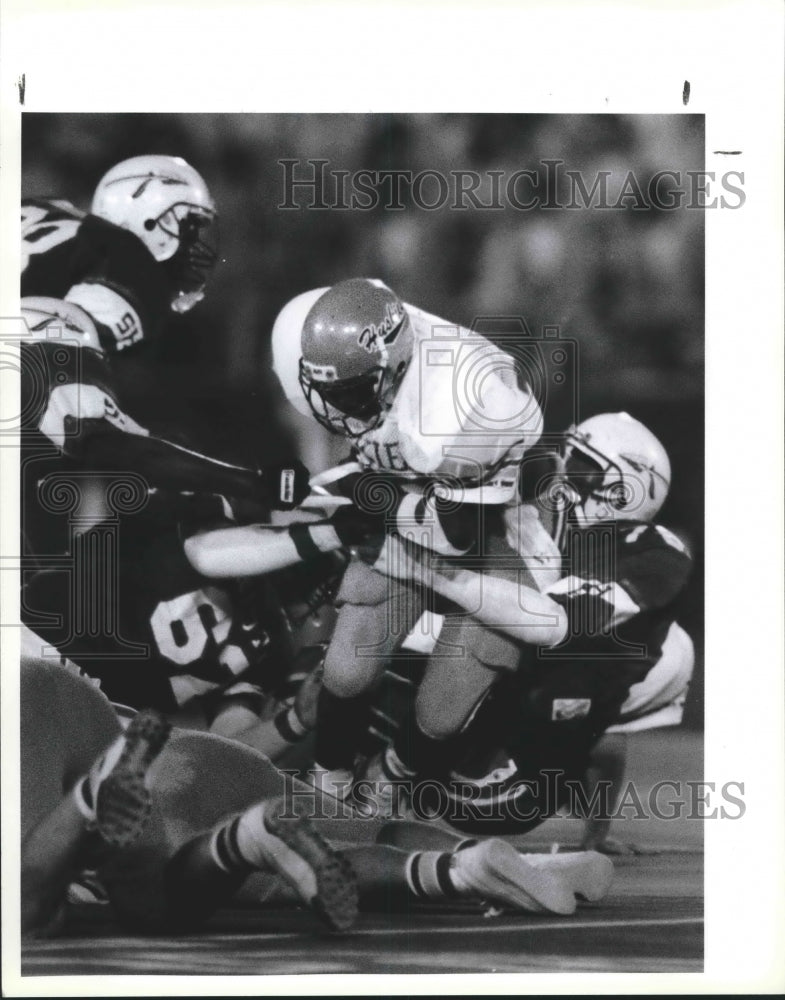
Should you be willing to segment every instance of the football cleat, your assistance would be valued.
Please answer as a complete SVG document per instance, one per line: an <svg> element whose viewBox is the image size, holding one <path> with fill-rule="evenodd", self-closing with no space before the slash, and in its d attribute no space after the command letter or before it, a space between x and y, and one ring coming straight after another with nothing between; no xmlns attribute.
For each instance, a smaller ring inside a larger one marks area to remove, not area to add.
<svg viewBox="0 0 785 1000"><path fill-rule="evenodd" d="M148 708L134 716L125 732L109 748L77 786L75 793L77 805L91 827L95 829L106 843L116 847L127 847L138 839L147 823L152 807L152 796L146 781L149 769L166 742L171 726L161 713Z"/></svg>
<svg viewBox="0 0 785 1000"><path fill-rule="evenodd" d="M523 855L529 863L540 871L558 876L565 880L576 895L585 900L595 902L604 898L608 893L613 876L614 868L612 861L607 857L595 851L583 851L549 854L529 854Z"/></svg>
<svg viewBox="0 0 785 1000"><path fill-rule="evenodd" d="M287 815L283 814L284 800L279 798L264 803L261 811L262 820L255 832L255 846L268 865L286 879L301 899L333 930L342 931L352 927L358 915L358 893L356 876L348 860L339 852L334 850L316 831L304 812L305 803L292 802Z"/></svg>
<svg viewBox="0 0 785 1000"><path fill-rule="evenodd" d="M527 856L519 854L511 844L499 839L490 839L452 854L450 877L458 893L479 897L486 901L532 912L548 912L566 916L575 912L576 902L570 879L565 872L546 870L530 863Z"/></svg>

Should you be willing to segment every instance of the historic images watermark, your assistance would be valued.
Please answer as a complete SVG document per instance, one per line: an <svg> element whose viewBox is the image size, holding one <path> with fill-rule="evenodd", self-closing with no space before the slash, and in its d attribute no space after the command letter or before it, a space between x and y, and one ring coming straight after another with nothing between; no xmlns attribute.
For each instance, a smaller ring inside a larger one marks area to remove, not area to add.
<svg viewBox="0 0 785 1000"><path fill-rule="evenodd" d="M581 780L569 777L560 769L544 769L532 778L513 778L499 785L476 784L465 780L370 781L361 779L339 791L347 793L347 798L324 795L313 786L296 780L286 782L284 815L306 815L312 819L352 819L363 818L443 820L458 826L485 824L487 828L502 824L512 833L515 827L528 830L558 813L582 820L657 820L668 821L739 820L746 814L745 782L663 779L648 787L629 781L620 788L606 780L598 781L590 791ZM284 774L296 779L298 772L286 770Z"/></svg>
<svg viewBox="0 0 785 1000"><path fill-rule="evenodd" d="M280 210L420 210L495 211L568 210L607 210L670 211L685 209L740 209L746 201L744 171L661 170L645 175L635 171L599 170L592 174L568 168L562 159L544 159L533 166L515 170L376 170L364 169L351 171L333 166L329 159L278 159L281 170Z"/></svg>

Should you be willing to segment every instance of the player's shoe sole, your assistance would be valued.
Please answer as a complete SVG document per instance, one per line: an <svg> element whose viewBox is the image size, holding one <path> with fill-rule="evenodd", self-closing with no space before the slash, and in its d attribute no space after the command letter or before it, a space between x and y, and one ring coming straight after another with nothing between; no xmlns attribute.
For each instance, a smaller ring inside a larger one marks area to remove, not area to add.
<svg viewBox="0 0 785 1000"><path fill-rule="evenodd" d="M575 896L567 879L559 872L552 873L541 869L529 863L525 855L520 855L509 842L491 838L473 847L459 852L455 856L455 863L460 873L460 881L471 889L472 893L488 901L534 912L547 912L565 915L574 913L576 906Z"/></svg>
<svg viewBox="0 0 785 1000"><path fill-rule="evenodd" d="M284 799L276 799L264 804L263 813L264 830L260 836L259 846L270 866L285 878L300 896L331 930L342 931L349 929L355 922L359 910L356 876L348 860L339 852L334 850L316 831L310 821L303 813L303 804L292 803L286 816L282 816Z"/></svg>
<svg viewBox="0 0 785 1000"><path fill-rule="evenodd" d="M149 768L165 744L171 729L170 723L158 711L147 709L135 715L124 734L124 745L117 762L109 775L101 781L96 798L96 827L104 842L117 847L127 847L139 838L149 817L152 806L152 795L145 782Z"/></svg>
<svg viewBox="0 0 785 1000"><path fill-rule="evenodd" d="M524 855L530 864L542 871L560 875L568 882L573 892L581 898L591 902L599 901L607 895L613 878L614 870L613 862L607 857L595 851L584 851L549 854L530 854Z"/></svg>

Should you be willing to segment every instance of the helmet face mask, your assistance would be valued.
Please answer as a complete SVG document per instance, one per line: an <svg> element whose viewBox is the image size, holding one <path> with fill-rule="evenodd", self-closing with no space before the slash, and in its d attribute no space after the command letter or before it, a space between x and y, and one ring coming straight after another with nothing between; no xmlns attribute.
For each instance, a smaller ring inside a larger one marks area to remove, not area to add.
<svg viewBox="0 0 785 1000"><path fill-rule="evenodd" d="M179 313L186 312L204 298L204 288L217 259L217 227L215 217L203 213L201 209L194 210L192 206L175 206L156 221L158 228L168 236L174 239L174 253L162 263L173 285L178 291L172 302L172 309ZM178 219L177 209L186 207L186 212ZM174 224L177 228L174 236L168 227Z"/></svg>
<svg viewBox="0 0 785 1000"><path fill-rule="evenodd" d="M311 366L301 359L300 366L300 384L313 413L318 422L328 430L350 437L356 437L378 425L383 415L382 392L385 370L378 365L365 374L341 380L319 381L313 377Z"/></svg>
<svg viewBox="0 0 785 1000"><path fill-rule="evenodd" d="M145 245L155 259L164 266L173 289L172 310L184 313L203 298L207 278L217 259L217 241L213 233L216 214L212 198L203 179L189 164L177 157L151 155L136 157L117 164L100 180L93 199L92 210L94 214L134 233Z"/></svg>
<svg viewBox="0 0 785 1000"><path fill-rule="evenodd" d="M311 308L303 325L301 337L302 355L299 362L299 384L315 419L329 431L351 438L356 438L380 425L386 417L412 354L413 335L410 320L403 306L389 289L363 279L353 279L334 286L322 295Z"/></svg>
<svg viewBox="0 0 785 1000"><path fill-rule="evenodd" d="M571 505L570 519L580 526L612 520L652 521L666 499L670 484L670 464L664 448L649 430L625 413L599 415L569 429L565 436L565 470L567 498Z"/></svg>

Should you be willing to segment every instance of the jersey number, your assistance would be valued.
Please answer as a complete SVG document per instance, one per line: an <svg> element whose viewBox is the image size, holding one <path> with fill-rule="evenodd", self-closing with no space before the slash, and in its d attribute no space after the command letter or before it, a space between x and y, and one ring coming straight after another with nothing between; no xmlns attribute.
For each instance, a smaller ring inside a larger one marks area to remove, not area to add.
<svg viewBox="0 0 785 1000"><path fill-rule="evenodd" d="M45 252L75 236L81 221L77 219L65 219L47 220L49 208L33 205L22 207L21 221L22 229L22 253L21 270L25 271L31 255Z"/></svg>
<svg viewBox="0 0 785 1000"><path fill-rule="evenodd" d="M180 666L190 664L202 656L210 636L218 644L226 641L231 627L231 618L226 609L201 589L167 601L160 601L150 619L152 630L161 655Z"/></svg>

